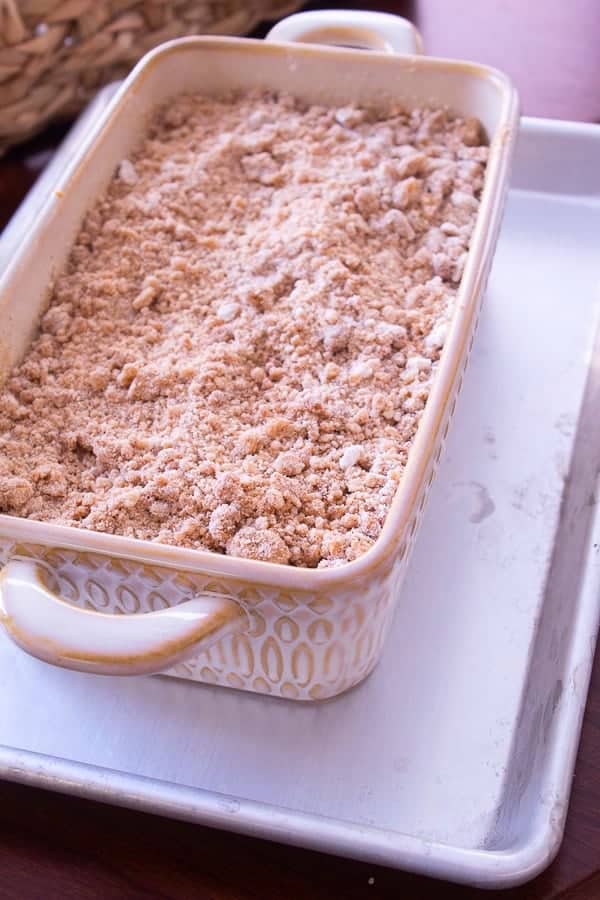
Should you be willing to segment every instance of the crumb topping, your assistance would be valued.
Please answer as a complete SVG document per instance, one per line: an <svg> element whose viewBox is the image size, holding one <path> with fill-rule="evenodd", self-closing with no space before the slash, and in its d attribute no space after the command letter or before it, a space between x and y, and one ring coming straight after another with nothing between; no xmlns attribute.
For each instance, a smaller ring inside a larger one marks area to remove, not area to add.
<svg viewBox="0 0 600 900"><path fill-rule="evenodd" d="M0 391L0 512L111 533L305 567L334 566L362 555L377 539L402 475L444 344L477 213L488 151L478 121L455 118L444 110L306 106L290 96L252 93L218 100L184 95L157 114L139 151L121 162L107 191L87 215L29 352Z"/></svg>

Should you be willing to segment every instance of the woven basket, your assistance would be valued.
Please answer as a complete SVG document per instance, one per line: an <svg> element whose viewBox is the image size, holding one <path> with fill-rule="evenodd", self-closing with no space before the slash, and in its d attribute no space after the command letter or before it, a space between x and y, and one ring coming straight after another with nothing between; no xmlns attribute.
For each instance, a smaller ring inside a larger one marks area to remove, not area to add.
<svg viewBox="0 0 600 900"><path fill-rule="evenodd" d="M204 0L76 0L0 0L0 155L9 146L30 136L54 118L74 115L101 85L123 77L143 54L160 43L177 37L199 33L218 34L241 34L251 30L260 20L277 18L301 5L287 0L221 0L215 3Z"/></svg>

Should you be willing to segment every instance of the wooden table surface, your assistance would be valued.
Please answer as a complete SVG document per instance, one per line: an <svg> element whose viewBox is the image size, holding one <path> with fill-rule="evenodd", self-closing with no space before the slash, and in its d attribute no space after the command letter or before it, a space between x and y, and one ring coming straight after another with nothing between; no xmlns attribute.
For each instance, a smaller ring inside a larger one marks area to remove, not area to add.
<svg viewBox="0 0 600 900"><path fill-rule="evenodd" d="M0 781L0 897L17 900L65 898L104 898L213 898L217 900L305 900L344 900L354 898L425 900L472 900L489 897L490 893L460 887L367 864L353 862L68 797ZM600 661L597 657L586 713L564 841L556 861L538 879L519 889L503 892L501 897L520 900L600 900ZM4 225L49 158L64 133L65 127L57 126L0 160L0 228ZM406 11L406 3L371 3L372 8ZM336 5L363 7L370 4L345 2Z"/></svg>

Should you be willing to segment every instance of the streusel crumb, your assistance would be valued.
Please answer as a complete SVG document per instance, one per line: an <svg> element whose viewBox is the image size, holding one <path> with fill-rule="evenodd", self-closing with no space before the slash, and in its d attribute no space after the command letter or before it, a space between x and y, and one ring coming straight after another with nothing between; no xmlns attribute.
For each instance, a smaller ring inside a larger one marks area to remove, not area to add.
<svg viewBox="0 0 600 900"><path fill-rule="evenodd" d="M306 567L337 565L365 553L378 537L404 469L444 343L477 212L488 152L478 122L454 117L441 109L414 110L308 107L289 96L248 94L219 100L184 95L157 114L139 151L121 162L105 194L86 217L65 270L57 280L38 335L24 361L11 373L0 395L0 512L111 533Z"/></svg>

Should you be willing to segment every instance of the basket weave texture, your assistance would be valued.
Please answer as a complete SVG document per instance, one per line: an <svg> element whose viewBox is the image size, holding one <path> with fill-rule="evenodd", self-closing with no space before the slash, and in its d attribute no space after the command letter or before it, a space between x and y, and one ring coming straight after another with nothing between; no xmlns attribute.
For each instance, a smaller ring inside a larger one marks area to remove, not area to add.
<svg viewBox="0 0 600 900"><path fill-rule="evenodd" d="M196 34L244 34L262 20L278 18L298 7L300 3L283 0L222 0L218 2L203 0L71 0L0 0L0 155L9 146L30 136L54 118L75 114L103 84L123 77L143 54L160 43L178 37Z"/></svg>

